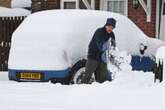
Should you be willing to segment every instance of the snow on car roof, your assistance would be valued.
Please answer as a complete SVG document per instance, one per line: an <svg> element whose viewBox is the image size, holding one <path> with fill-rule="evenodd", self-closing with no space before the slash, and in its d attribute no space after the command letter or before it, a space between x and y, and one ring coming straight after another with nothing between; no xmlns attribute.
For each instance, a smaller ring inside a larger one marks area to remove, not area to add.
<svg viewBox="0 0 165 110"><path fill-rule="evenodd" d="M68 67L69 65L74 63L81 58L86 57L88 45L96 29L105 25L106 20L108 17L112 17L116 19L117 23L116 27L114 31L116 37L117 45L119 50L126 51L131 54L139 54L139 44L142 43L147 44L152 47L150 44L150 39L130 20L126 17L122 15L110 12L89 10L50 10L48 11L44 11L32 14L26 18L24 22L20 25L14 33L12 37L12 45L10 53L9 62L9 68L25 68L29 69L33 68L40 69L49 69L49 70L58 68L59 69L63 69ZM150 51L147 52L150 54L157 50L149 49ZM159 45L160 45L161 41L153 41Z"/></svg>

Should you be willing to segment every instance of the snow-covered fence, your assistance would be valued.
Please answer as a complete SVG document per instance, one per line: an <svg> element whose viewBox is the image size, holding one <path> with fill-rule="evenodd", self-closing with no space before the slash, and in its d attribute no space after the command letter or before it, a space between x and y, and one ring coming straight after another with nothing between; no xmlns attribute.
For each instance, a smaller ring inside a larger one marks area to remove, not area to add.
<svg viewBox="0 0 165 110"><path fill-rule="evenodd" d="M14 31L20 24L25 18L25 16L21 16L17 17L0 17L0 71L7 71L8 69L8 61L9 51L11 44L11 38L12 34Z"/></svg>

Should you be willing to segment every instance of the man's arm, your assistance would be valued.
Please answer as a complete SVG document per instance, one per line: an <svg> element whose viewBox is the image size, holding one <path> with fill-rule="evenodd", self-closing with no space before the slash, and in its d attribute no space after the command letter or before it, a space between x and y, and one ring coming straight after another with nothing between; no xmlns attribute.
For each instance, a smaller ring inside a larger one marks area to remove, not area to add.
<svg viewBox="0 0 165 110"><path fill-rule="evenodd" d="M93 36L93 39L96 46L96 49L97 47L99 51L102 52L102 47L101 40L98 38L101 37L100 34L99 28L98 31L97 29Z"/></svg>

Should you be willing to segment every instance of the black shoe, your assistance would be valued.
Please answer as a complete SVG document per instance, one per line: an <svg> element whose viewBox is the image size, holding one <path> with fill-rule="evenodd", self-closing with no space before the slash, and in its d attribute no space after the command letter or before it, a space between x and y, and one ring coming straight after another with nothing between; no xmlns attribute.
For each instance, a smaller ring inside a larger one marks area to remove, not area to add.
<svg viewBox="0 0 165 110"><path fill-rule="evenodd" d="M78 84L90 84L94 81L92 79L92 75L88 74L87 75L84 71L78 78Z"/></svg>

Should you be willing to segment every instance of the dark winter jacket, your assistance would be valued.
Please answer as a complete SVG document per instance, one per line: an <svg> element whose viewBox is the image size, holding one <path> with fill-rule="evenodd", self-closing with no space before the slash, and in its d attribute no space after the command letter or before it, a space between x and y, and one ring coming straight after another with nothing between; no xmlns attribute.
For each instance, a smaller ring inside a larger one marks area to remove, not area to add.
<svg viewBox="0 0 165 110"><path fill-rule="evenodd" d="M115 36L113 32L109 33L107 33L105 27L104 27L97 29L96 32L95 32L93 37L91 41L90 42L89 46L88 47L88 58L89 58L103 62L102 61L101 55L102 57L102 55L105 51L105 49L103 49L103 45L109 40L110 37L111 39L111 46L112 46L116 47L115 38Z"/></svg>

